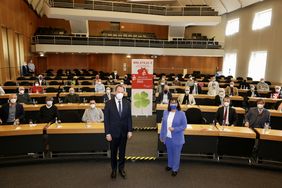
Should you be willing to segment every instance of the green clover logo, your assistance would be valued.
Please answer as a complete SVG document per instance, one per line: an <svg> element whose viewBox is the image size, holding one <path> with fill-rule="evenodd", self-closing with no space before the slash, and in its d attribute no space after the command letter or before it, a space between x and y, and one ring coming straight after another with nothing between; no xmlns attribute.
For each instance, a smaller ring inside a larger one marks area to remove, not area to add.
<svg viewBox="0 0 282 188"><path fill-rule="evenodd" d="M147 93L143 91L140 93L138 93L134 94L133 99L134 97L134 106L137 108L143 108L147 107L150 103L150 100L148 98L148 93Z"/></svg>

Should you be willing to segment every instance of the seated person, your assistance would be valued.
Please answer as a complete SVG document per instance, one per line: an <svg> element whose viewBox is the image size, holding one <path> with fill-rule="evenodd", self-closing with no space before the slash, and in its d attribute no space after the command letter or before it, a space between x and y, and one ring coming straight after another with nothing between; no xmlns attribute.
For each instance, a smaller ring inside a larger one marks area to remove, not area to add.
<svg viewBox="0 0 282 188"><path fill-rule="evenodd" d="M70 88L69 90L69 94L65 96L64 101L64 103L80 103L80 98L78 94L75 94L75 90L74 88Z"/></svg>
<svg viewBox="0 0 282 188"><path fill-rule="evenodd" d="M218 95L219 89L219 84L215 79L215 77L212 77L211 80L208 85L208 92L207 94L211 96L215 96Z"/></svg>
<svg viewBox="0 0 282 188"><path fill-rule="evenodd" d="M103 95L103 99L104 103L105 103L113 98L115 97L113 96L115 95L111 94L111 90L108 86L106 89L106 93Z"/></svg>
<svg viewBox="0 0 282 188"><path fill-rule="evenodd" d="M192 94L200 94L202 90L201 87L197 81L195 79L194 84L191 88L190 86L191 89L189 90L192 90Z"/></svg>
<svg viewBox="0 0 282 188"><path fill-rule="evenodd" d="M226 87L225 91L226 89L226 95L233 96L238 96L239 95L238 88L236 87L234 87L234 82L230 82L230 85Z"/></svg>
<svg viewBox="0 0 282 188"><path fill-rule="evenodd" d="M165 75L162 75L160 81L159 79L159 83L157 84L162 85L160 84L165 85L167 84L166 77Z"/></svg>
<svg viewBox="0 0 282 188"><path fill-rule="evenodd" d="M249 89L250 87L249 82L248 84L246 80L242 80L244 81L240 82L239 87L241 89Z"/></svg>
<svg viewBox="0 0 282 188"><path fill-rule="evenodd" d="M215 96L215 104L216 106L220 106L223 105L224 99L226 95L225 94L225 90L222 88L220 88L218 93L219 94Z"/></svg>
<svg viewBox="0 0 282 188"><path fill-rule="evenodd" d="M176 76L173 81L172 84L172 85L177 86L181 86L181 82L179 80L177 76Z"/></svg>
<svg viewBox="0 0 282 188"><path fill-rule="evenodd" d="M113 79L112 75L110 75L108 80L107 81L107 85L115 85L115 83Z"/></svg>
<svg viewBox="0 0 282 188"><path fill-rule="evenodd" d="M98 79L98 80L95 85L95 92L105 92L105 87L101 80L102 79Z"/></svg>
<svg viewBox="0 0 282 188"><path fill-rule="evenodd" d="M156 100L156 103L161 104L168 104L169 101L172 97L172 95L169 90L169 86L167 85L165 85L164 88L163 92L160 92L159 95Z"/></svg>
<svg viewBox="0 0 282 188"><path fill-rule="evenodd" d="M38 75L38 76L36 83L37 81L40 86L46 85L46 81L43 76L44 75Z"/></svg>
<svg viewBox="0 0 282 188"><path fill-rule="evenodd" d="M190 88L191 87L187 86L185 88L185 94L180 94L178 98L178 100L180 104L184 104L195 105L196 103L196 102L193 95L191 94L190 93Z"/></svg>
<svg viewBox="0 0 282 188"><path fill-rule="evenodd" d="M18 103L31 104L32 102L32 101L29 94L27 93L25 93L25 88L22 86L20 86L18 90L19 92L17 94L17 101Z"/></svg>
<svg viewBox="0 0 282 188"><path fill-rule="evenodd" d="M5 93L4 89L0 86L0 95L4 95Z"/></svg>
<svg viewBox="0 0 282 188"><path fill-rule="evenodd" d="M94 85L95 85L99 82L100 78L100 75L98 73L95 77L94 81Z"/></svg>
<svg viewBox="0 0 282 188"><path fill-rule="evenodd" d="M246 96L249 97L260 97L259 93L256 91L255 85L251 84L250 85L250 89L251 90L247 91Z"/></svg>
<svg viewBox="0 0 282 188"><path fill-rule="evenodd" d="M276 106L278 107L276 109L281 112L282 112L282 101L278 101Z"/></svg>
<svg viewBox="0 0 282 188"><path fill-rule="evenodd" d="M263 91L269 91L269 87L267 83L266 84L264 78L261 78L259 83L257 85L257 90L258 92Z"/></svg>
<svg viewBox="0 0 282 188"><path fill-rule="evenodd" d="M42 85L41 87L38 82L35 82L34 86L32 86L31 91L33 93L42 93L43 91Z"/></svg>
<svg viewBox="0 0 282 188"><path fill-rule="evenodd" d="M84 115L83 113L82 121L85 122L97 123L105 121L104 120L104 115L101 109L97 108L96 105L95 100L91 99L90 102L90 107L91 108L85 109Z"/></svg>
<svg viewBox="0 0 282 188"><path fill-rule="evenodd" d="M117 70L116 70L112 73L111 74L111 75L114 80L118 80L119 78L119 76Z"/></svg>
<svg viewBox="0 0 282 188"><path fill-rule="evenodd" d="M131 82L129 78L128 79L128 75L124 75L123 82L124 80L124 84L129 85L131 85Z"/></svg>
<svg viewBox="0 0 282 188"><path fill-rule="evenodd" d="M235 109L230 106L230 98L229 96L225 96L223 100L223 106L218 108L217 113L216 111L215 121L221 125L228 126L236 126L237 118L237 114Z"/></svg>
<svg viewBox="0 0 282 188"><path fill-rule="evenodd" d="M275 90L272 94L271 92L271 98L276 99L281 99L282 97L281 87L279 86L275 86Z"/></svg>
<svg viewBox="0 0 282 188"><path fill-rule="evenodd" d="M22 105L18 103L17 102L17 95L15 94L10 94L9 97L8 103L2 105L1 109L0 110L0 123L3 124L11 125L16 123L17 124L23 123L24 121L24 109Z"/></svg>
<svg viewBox="0 0 282 188"><path fill-rule="evenodd" d="M192 76L193 75L189 75L189 79L187 81L185 85L186 86L192 87L194 84L194 80Z"/></svg>
<svg viewBox="0 0 282 188"><path fill-rule="evenodd" d="M79 85L78 77L76 76L74 76L72 80L71 80L69 84L72 85Z"/></svg>
<svg viewBox="0 0 282 188"><path fill-rule="evenodd" d="M250 108L245 117L245 125L246 127L255 128L264 128L265 124L270 122L270 112L266 109L264 107L265 103L263 99L258 99L257 102L257 107L254 107Z"/></svg>
<svg viewBox="0 0 282 188"><path fill-rule="evenodd" d="M42 106L40 109L39 114L39 118L38 122L43 123L53 123L57 120L55 119L59 119L59 115L57 107L54 105L53 104L53 98L51 97L46 97L46 105Z"/></svg>

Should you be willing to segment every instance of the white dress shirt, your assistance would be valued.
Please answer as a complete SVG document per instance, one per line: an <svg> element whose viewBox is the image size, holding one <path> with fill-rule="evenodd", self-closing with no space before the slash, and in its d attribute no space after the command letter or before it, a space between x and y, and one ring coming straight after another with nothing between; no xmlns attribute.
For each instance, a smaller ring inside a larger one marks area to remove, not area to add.
<svg viewBox="0 0 282 188"><path fill-rule="evenodd" d="M172 127L172 123L175 115L175 112L169 112L169 113L167 121L167 136L168 138L172 138L171 131L170 132L169 128Z"/></svg>
<svg viewBox="0 0 282 188"><path fill-rule="evenodd" d="M115 96L115 100L118 111L119 111L119 101L120 101L121 105L121 113L123 110L123 106L122 101L123 100L118 100Z"/></svg>

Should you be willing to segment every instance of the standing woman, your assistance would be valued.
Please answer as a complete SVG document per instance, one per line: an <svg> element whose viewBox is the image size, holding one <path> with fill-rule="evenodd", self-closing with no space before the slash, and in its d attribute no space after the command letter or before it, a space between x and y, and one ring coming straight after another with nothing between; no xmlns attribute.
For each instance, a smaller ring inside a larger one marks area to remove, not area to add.
<svg viewBox="0 0 282 188"><path fill-rule="evenodd" d="M167 172L168 171L172 170L172 176L176 176L179 169L180 161L180 156L183 145L185 143L184 136L184 130L186 129L187 123L186 117L184 112L182 111L181 110L179 103L176 99L171 99L168 104L168 109L164 111L163 115L161 131L160 134L160 138L161 142L165 143L167 149L168 157L168 165L166 168Z"/></svg>

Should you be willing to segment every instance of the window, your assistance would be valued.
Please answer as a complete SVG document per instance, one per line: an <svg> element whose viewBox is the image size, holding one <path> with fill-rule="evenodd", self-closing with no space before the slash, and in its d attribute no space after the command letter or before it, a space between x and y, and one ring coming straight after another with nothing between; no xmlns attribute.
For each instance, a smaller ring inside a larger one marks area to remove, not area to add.
<svg viewBox="0 0 282 188"><path fill-rule="evenodd" d="M249 63L248 72L248 77L254 78L252 79L254 80L260 80L260 79L265 77L266 64L267 58L267 51L255 51L257 52L252 52L251 55Z"/></svg>
<svg viewBox="0 0 282 188"><path fill-rule="evenodd" d="M253 21L252 29L254 30L258 30L266 27L271 25L272 11L272 9L269 9L264 11L258 12L256 13Z"/></svg>
<svg viewBox="0 0 282 188"><path fill-rule="evenodd" d="M226 36L229 36L234 34L238 32L239 32L239 24L240 20L238 17L237 19L229 20L227 23L226 30L225 32Z"/></svg>
<svg viewBox="0 0 282 188"><path fill-rule="evenodd" d="M223 66L223 75L226 76L230 76L230 75L234 77L235 77L236 70L237 60L237 53L229 53L225 54Z"/></svg>

